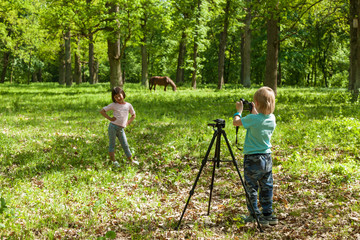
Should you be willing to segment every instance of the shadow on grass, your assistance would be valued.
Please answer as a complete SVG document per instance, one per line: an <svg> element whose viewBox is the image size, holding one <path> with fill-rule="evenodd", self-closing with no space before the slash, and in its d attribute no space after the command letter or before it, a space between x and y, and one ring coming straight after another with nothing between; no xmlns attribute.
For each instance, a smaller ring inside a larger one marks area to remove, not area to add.
<svg viewBox="0 0 360 240"><path fill-rule="evenodd" d="M122 232L128 233L132 235L132 239L152 239L157 238L180 239L191 239L197 236L192 236L193 231L200 231L205 229L210 230L214 233L218 234L218 237L227 235L228 233L227 229L233 226L238 234L244 234L244 233L252 235L258 233L259 231L256 224L250 224L246 225L240 218L234 218L234 216L239 215L239 209L228 208L219 212L210 213L210 215L217 215L211 220L206 220L202 217L208 218L207 214L202 216L200 215L194 216L194 220L189 220L188 217L183 218L179 226L180 215L173 218L164 216L149 220L137 219L119 223Z"/></svg>
<svg viewBox="0 0 360 240"><path fill-rule="evenodd" d="M54 172L65 172L74 169L85 169L90 166L96 170L111 167L111 164L108 159L108 142L107 133L104 133L103 136L93 138L91 143L87 143L88 138L76 136L66 136L58 135L53 138L50 144L46 144L46 146L37 146L35 151L31 150L23 151L15 153L6 153L3 157L5 161L2 162L2 171L5 176L10 179L30 179L36 176L42 175ZM179 128L179 124L148 124L147 127L143 129L143 133L135 136L131 136L136 129L131 128L126 131L130 142L130 147L134 146L138 149L137 154L143 158L149 160L151 155L155 153L157 148L164 148L168 146L169 136L174 134L174 129ZM125 156L122 161L123 150L117 139L116 141L116 157L120 163L127 163ZM116 171L123 172L125 168L121 168ZM158 164L154 164L155 169ZM154 141L157 144L154 146Z"/></svg>

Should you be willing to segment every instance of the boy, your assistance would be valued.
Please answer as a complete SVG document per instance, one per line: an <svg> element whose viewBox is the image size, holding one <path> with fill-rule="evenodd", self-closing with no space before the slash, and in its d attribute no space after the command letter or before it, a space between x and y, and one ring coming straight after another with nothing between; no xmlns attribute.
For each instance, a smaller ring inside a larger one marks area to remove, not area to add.
<svg viewBox="0 0 360 240"><path fill-rule="evenodd" d="M238 112L234 114L233 125L236 126L243 126L247 130L244 145L244 176L246 188L248 192L251 203L247 202L247 207L250 214L249 216L245 218L245 222L255 222L255 214L256 214L262 226L276 225L279 221L273 213L272 205L273 199L273 187L272 168L271 147L270 140L276 125L275 118L273 114L275 107L275 95L272 89L268 87L261 87L254 95L254 102L251 114L244 117L240 116L243 110L243 102L236 102L236 108ZM257 199L258 189L259 191L259 199L262 209L262 215L257 205ZM252 212L251 205L252 204L255 212Z"/></svg>

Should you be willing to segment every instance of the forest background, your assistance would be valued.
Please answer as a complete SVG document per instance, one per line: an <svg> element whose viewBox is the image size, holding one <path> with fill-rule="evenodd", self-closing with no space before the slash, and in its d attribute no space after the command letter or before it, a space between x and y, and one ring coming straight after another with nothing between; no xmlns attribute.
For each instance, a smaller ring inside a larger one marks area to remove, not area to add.
<svg viewBox="0 0 360 240"><path fill-rule="evenodd" d="M227 83L243 84L246 88L262 82L276 90L278 85L345 87L356 92L360 84L358 73L357 46L359 5L357 0L298 0L294 1L282 0L261 1L241 0L199 0L195 1L161 0L78 0L72 1L24 0L2 1L0 13L0 57L1 83L6 81L18 83L43 82L57 82L71 86L75 81L78 85L83 82L94 84L98 82L110 82L110 86L123 86L125 82L140 83L147 87L149 77L156 75L168 75L179 85L188 84L195 88L197 83L216 83L219 90Z"/></svg>

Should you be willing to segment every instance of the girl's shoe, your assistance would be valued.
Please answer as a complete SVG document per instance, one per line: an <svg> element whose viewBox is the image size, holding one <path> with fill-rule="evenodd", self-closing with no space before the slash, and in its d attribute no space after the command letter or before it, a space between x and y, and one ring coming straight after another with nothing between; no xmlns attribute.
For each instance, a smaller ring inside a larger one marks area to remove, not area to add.
<svg viewBox="0 0 360 240"><path fill-rule="evenodd" d="M113 165L115 168L120 168L120 164L116 161L115 162L114 160Z"/></svg>

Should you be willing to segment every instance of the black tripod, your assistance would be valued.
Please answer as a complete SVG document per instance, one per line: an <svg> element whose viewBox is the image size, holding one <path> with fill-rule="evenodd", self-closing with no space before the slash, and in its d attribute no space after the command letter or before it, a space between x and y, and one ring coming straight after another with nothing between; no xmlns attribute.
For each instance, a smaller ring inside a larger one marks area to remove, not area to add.
<svg viewBox="0 0 360 240"><path fill-rule="evenodd" d="M226 131L222 129L225 128L225 120L221 119L216 119L214 123L208 124L208 126L212 126L214 130L213 136L209 146L201 165L200 169L193 186L191 190L190 189L190 194L183 211L177 226L175 229L177 230L179 227L188 205L193 194L194 194L195 188L200 177L202 171L208 161L214 162L213 166L211 183L210 188L210 194L208 208L208 214L209 216L211 203L213 186L214 182L215 170L216 164L218 168L221 162L232 162L234 165L240 178L243 187L245 191L246 198L248 202L251 202L249 195L244 184L244 182L240 173L238 165L236 161L228 140L225 132ZM220 149L221 135L223 135L232 158L232 160L220 160ZM215 141L216 138L215 154L214 158L210 160L208 158L212 147ZM263 231L261 227L257 216L255 214L256 221L259 228L262 233ZM250 205L252 209L252 212L255 212L251 203Z"/></svg>

